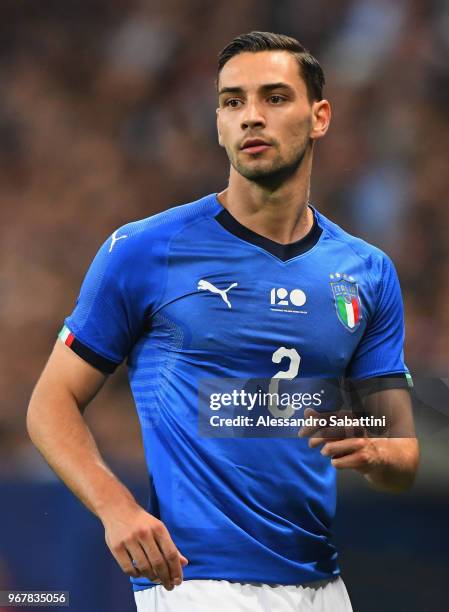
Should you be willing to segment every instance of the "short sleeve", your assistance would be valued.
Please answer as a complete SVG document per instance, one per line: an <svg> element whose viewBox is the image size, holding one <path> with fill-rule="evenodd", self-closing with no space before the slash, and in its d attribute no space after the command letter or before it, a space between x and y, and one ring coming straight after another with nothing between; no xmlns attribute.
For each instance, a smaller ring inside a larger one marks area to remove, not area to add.
<svg viewBox="0 0 449 612"><path fill-rule="evenodd" d="M404 362L404 321L402 297L398 277L393 264L389 258L383 254L383 259L378 280L377 302L360 342L357 347L348 366L346 376L351 379L357 379L398 374L407 375L408 370Z"/></svg>
<svg viewBox="0 0 449 612"><path fill-rule="evenodd" d="M142 263L136 250L136 238L123 227L107 239L97 253L86 274L74 309L71 315L65 319L64 326L60 334L60 339L82 358L101 371L111 373L126 358L141 333L145 317L146 304L144 286L141 277Z"/></svg>

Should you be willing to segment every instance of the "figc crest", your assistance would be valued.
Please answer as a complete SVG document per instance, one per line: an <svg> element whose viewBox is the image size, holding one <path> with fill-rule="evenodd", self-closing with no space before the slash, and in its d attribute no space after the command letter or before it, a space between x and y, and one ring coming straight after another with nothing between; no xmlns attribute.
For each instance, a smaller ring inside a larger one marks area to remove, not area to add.
<svg viewBox="0 0 449 612"><path fill-rule="evenodd" d="M358 292L358 287L353 277L345 274L336 273L330 275L330 282L334 298L337 315L339 320L348 331L353 332L359 327L362 318L362 314L360 298Z"/></svg>

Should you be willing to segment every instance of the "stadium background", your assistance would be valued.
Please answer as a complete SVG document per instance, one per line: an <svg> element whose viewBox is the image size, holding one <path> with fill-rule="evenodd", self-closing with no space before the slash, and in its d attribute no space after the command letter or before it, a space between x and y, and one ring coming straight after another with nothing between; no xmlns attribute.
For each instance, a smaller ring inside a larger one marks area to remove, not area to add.
<svg viewBox="0 0 449 612"><path fill-rule="evenodd" d="M1 257L0 478L0 589L71 589L72 611L133 610L130 588L103 543L102 527L53 476L26 437L24 422L29 395L65 316L70 312L87 265L106 236L119 225L223 188L227 177L228 161L216 142L214 80L217 53L234 35L254 29L279 31L295 36L319 58L327 76L326 96L333 104L333 122L328 136L317 145L311 199L319 209L346 228L385 249L396 263L405 296L408 364L413 372L424 377L447 377L449 353L449 208L448 204L449 4L442 0L244 0L151 0L30 1L3 0L0 12L0 139ZM356 474L342 474L336 532L344 575L357 612L386 611L428 612L447 609L449 566L447 518L449 506L448 402L421 412L422 467L414 491L398 497L371 492ZM122 367L87 411L87 417L106 459L144 502L145 476L137 422Z"/></svg>

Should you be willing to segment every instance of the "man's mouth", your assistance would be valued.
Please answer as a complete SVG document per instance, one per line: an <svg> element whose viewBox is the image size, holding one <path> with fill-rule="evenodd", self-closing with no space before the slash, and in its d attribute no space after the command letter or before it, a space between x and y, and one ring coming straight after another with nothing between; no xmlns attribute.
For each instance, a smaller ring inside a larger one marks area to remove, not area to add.
<svg viewBox="0 0 449 612"><path fill-rule="evenodd" d="M241 150L246 153L250 153L254 154L262 152L270 148L272 146L265 141L261 139L249 139L242 144Z"/></svg>

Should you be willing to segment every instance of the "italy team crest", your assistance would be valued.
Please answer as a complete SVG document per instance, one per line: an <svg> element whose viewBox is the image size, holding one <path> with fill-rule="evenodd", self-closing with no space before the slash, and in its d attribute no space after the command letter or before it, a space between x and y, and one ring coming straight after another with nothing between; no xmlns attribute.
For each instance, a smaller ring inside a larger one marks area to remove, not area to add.
<svg viewBox="0 0 449 612"><path fill-rule="evenodd" d="M331 285L335 303L336 310L338 318L345 328L353 332L359 327L362 316L361 305L357 284L353 278L345 274L336 273L330 275L331 281Z"/></svg>

